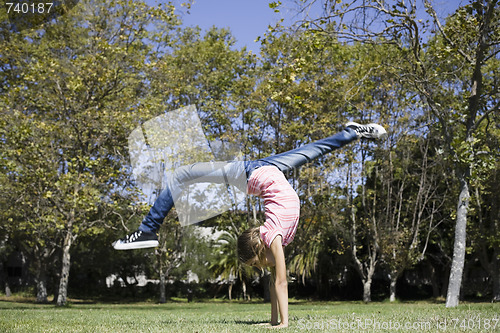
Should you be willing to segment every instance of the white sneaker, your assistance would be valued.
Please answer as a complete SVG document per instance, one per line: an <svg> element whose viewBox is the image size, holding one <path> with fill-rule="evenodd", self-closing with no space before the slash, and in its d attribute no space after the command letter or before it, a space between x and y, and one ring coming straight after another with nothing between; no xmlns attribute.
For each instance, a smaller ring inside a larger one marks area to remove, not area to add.
<svg viewBox="0 0 500 333"><path fill-rule="evenodd" d="M358 138L379 139L384 138L387 134L386 130L380 125L372 123L370 124L364 125L353 122L348 122L345 126L355 131L358 137Z"/></svg>

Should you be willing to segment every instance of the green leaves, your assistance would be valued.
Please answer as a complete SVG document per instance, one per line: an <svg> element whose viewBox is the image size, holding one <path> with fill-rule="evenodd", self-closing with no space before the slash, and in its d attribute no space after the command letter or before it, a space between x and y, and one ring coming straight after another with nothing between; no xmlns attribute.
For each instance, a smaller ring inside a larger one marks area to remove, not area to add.
<svg viewBox="0 0 500 333"><path fill-rule="evenodd" d="M269 3L269 8L274 10L275 13L279 13L280 11L279 7L282 5L281 1L274 1Z"/></svg>
<svg viewBox="0 0 500 333"><path fill-rule="evenodd" d="M151 36L145 27L151 23L165 24L171 26L161 36L166 36L177 23L169 4L152 8L139 1L85 1L68 14L38 30L24 31L18 35L0 39L3 59L9 60L1 65L16 69L11 73L2 73L2 97L0 101L2 112L1 147L0 170L2 185L12 190L1 197L4 217L17 221L4 227L12 234L22 231L14 240L22 244L39 244L25 251L36 261L44 247L51 251L63 245L62 240L68 234L74 239L89 233L93 235L104 232L105 221L124 209L131 200L137 200L130 182L130 175L124 167L128 163L126 150L128 134L145 114L139 111L130 112L131 107L146 95L144 71L146 67L146 59L153 56L151 40L160 35ZM131 213L138 208L130 206Z"/></svg>

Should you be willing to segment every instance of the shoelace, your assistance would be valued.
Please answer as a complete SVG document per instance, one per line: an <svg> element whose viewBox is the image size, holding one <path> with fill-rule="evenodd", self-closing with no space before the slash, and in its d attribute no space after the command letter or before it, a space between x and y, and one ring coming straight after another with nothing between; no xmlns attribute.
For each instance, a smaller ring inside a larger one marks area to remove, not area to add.
<svg viewBox="0 0 500 333"><path fill-rule="evenodd" d="M358 132L361 133L367 132L368 133L374 133L375 131L373 127L364 126L360 126L359 128L358 126Z"/></svg>
<svg viewBox="0 0 500 333"><path fill-rule="evenodd" d="M142 232L142 231L139 230L131 234L126 236L125 242L132 242L139 238L141 236Z"/></svg>

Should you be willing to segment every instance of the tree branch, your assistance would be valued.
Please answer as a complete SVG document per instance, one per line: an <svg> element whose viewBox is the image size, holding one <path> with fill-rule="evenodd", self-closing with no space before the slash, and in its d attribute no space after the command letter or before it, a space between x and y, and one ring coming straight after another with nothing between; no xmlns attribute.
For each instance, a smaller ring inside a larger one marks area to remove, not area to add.
<svg viewBox="0 0 500 333"><path fill-rule="evenodd" d="M469 56L462 50L457 47L456 43L453 42L445 32L441 23L436 13L429 0L424 0L425 4L426 10L433 18L440 32L443 37L453 48L457 49L458 53L468 62L471 64L474 64L474 60Z"/></svg>

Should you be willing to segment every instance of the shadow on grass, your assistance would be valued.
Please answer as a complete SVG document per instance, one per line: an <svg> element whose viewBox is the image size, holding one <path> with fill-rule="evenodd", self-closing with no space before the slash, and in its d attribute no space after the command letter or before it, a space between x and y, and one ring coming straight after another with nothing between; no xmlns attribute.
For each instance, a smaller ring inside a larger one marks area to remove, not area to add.
<svg viewBox="0 0 500 333"><path fill-rule="evenodd" d="M69 299L66 305L62 306L58 306L55 302L51 301L43 303L37 303L35 297L17 296L6 297L4 296L0 296L0 310L23 310L27 309L32 310L63 309L85 308L100 309L107 309L112 308L126 311L130 310L139 311L148 311L162 309L160 310L173 311L188 307L191 310L199 310L204 308L206 303L199 303L199 305L193 305L197 303L191 303L180 301L170 301L166 303L137 301L128 300L121 302L116 301L112 302L102 302L90 300Z"/></svg>
<svg viewBox="0 0 500 333"><path fill-rule="evenodd" d="M269 324L269 322L264 322L261 320L237 320L232 322L236 323L234 324L247 325L253 325L253 326Z"/></svg>

